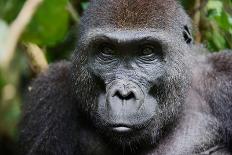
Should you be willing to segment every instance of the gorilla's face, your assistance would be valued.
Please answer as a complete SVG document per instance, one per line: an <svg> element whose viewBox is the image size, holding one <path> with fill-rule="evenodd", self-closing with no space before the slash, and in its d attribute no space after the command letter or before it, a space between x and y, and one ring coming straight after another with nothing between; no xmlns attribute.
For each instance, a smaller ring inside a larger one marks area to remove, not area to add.
<svg viewBox="0 0 232 155"><path fill-rule="evenodd" d="M163 31L147 30L120 30L122 29L107 30L97 29L87 33L83 34L79 47L79 53L74 57L76 58L73 62L74 71L73 75L73 79L75 83L74 88L81 111L85 113L92 121L99 131L103 131L103 135L111 138L111 140L119 143L128 144L145 139L154 142L162 136L162 132L167 127L173 124L181 113L181 108L184 102L185 92L189 85L189 74L185 61L185 57L188 52L188 47L183 38L177 39L173 36Z"/></svg>

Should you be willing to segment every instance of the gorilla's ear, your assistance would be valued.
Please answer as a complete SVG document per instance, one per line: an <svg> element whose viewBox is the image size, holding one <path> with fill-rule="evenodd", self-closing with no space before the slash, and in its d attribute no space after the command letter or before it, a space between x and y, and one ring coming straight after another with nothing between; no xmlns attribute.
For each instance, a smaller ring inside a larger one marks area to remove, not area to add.
<svg viewBox="0 0 232 155"><path fill-rule="evenodd" d="M193 40L191 33L188 26L186 25L184 25L183 30L183 35L184 39L187 44L191 44Z"/></svg>

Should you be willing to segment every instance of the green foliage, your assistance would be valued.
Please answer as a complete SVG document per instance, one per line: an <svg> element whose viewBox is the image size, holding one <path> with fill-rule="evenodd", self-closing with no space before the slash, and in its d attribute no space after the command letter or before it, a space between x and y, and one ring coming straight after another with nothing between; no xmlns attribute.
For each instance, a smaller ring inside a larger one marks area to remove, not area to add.
<svg viewBox="0 0 232 155"><path fill-rule="evenodd" d="M16 98L14 101L9 104L5 105L1 105L0 110L0 131L5 133L9 136L13 136L12 137L16 136L17 132L17 128L16 127L18 123L21 112L20 107L20 102L19 98Z"/></svg>
<svg viewBox="0 0 232 155"><path fill-rule="evenodd" d="M5 21L9 23L13 21L18 14L25 1L26 0L0 0L0 18L5 20Z"/></svg>
<svg viewBox="0 0 232 155"><path fill-rule="evenodd" d="M69 22L68 17L69 19L68 13L66 7L68 1L66 0L45 0L44 2L37 12L30 24L26 30L25 34L23 36L23 40L35 43L39 45L45 46L49 46L54 45L63 39L67 31Z"/></svg>
<svg viewBox="0 0 232 155"><path fill-rule="evenodd" d="M208 45L208 48L212 51L217 50L221 50L227 48L232 48L231 44L232 38L232 17L229 13L230 10L225 9L224 5L229 6L231 10L232 5L231 1L230 1L210 0L207 5L204 11L205 11L207 20L209 22L209 26L206 32L205 33L204 38Z"/></svg>
<svg viewBox="0 0 232 155"><path fill-rule="evenodd" d="M89 2L84 2L82 3L81 4L82 8L85 10L86 10L89 4Z"/></svg>
<svg viewBox="0 0 232 155"><path fill-rule="evenodd" d="M202 36L201 40L203 44L205 44L207 48L211 51L218 51L223 49L232 48L232 1L230 0L201 0L198 8L195 8L197 0L180 0L180 2L185 6L183 7L187 10L190 15L194 16L196 12L200 12L201 18L199 28L199 30Z"/></svg>
<svg viewBox="0 0 232 155"><path fill-rule="evenodd" d="M3 77L1 73L0 75L0 88L4 88L3 87L6 83L5 79ZM0 89L0 94L2 91L2 89ZM1 96L0 95L0 97L1 97Z"/></svg>
<svg viewBox="0 0 232 155"><path fill-rule="evenodd" d="M194 5L194 2L196 1L192 0L179 0L181 4L182 4L186 11L187 11L191 10Z"/></svg>

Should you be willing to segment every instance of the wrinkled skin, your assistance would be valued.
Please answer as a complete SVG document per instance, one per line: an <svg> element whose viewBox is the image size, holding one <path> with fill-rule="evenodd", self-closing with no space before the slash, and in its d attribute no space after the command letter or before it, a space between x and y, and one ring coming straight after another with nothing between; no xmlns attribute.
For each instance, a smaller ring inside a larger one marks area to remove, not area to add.
<svg viewBox="0 0 232 155"><path fill-rule="evenodd" d="M232 54L227 52L211 55L199 55L200 51L204 51L203 47L197 47L192 40L190 20L181 7L173 0L142 0L134 0L130 1L122 0L115 1L105 0L93 0L82 19L78 45L71 62L62 62L52 65L49 70L38 77L32 84L32 89L28 94L28 99L24 108L24 115L22 123L21 138L22 150L24 154L65 154L102 155L128 154L149 155L171 155L204 154L230 155L230 142L232 93L228 90L232 89L232 68L230 64L232 60Z"/></svg>

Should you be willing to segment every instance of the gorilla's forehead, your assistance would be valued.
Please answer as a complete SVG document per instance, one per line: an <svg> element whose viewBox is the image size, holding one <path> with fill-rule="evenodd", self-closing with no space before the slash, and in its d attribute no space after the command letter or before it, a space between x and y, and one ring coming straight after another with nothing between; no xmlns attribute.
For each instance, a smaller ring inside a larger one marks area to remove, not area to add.
<svg viewBox="0 0 232 155"><path fill-rule="evenodd" d="M184 12L180 5L174 0L100 0L98 1L96 0L91 2L86 14L90 15L90 16L84 16L83 20L84 26L91 27L101 27L106 25L110 25L111 27L124 28L145 28L143 27L152 28L163 28L169 29L173 27L177 27L177 25L184 24L185 16L183 19ZM91 15L88 12L92 13Z"/></svg>
<svg viewBox="0 0 232 155"><path fill-rule="evenodd" d="M168 32L162 29L145 29L147 28L139 29L123 29L113 28L115 29L109 28L92 28L94 29L89 29L83 34L82 35L81 40L84 39L86 44L90 43L91 41L95 41L100 38L114 40L117 42L137 41L145 40L156 41L157 41L164 44L168 44L175 43L177 40L177 34ZM178 35L182 35L181 33Z"/></svg>

